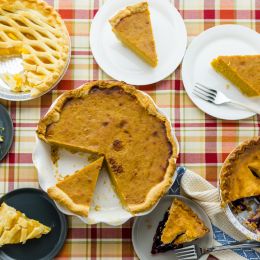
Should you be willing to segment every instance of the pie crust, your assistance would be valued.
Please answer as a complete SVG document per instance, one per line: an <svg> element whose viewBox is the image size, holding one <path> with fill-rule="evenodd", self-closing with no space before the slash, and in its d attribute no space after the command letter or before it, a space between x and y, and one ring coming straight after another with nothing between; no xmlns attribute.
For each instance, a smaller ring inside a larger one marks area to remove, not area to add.
<svg viewBox="0 0 260 260"><path fill-rule="evenodd" d="M260 138L259 136L245 141L232 151L225 161L222 167L220 177L220 189L222 204L224 206L239 199L254 196L260 196Z"/></svg>
<svg viewBox="0 0 260 260"><path fill-rule="evenodd" d="M119 40L140 57L150 65L153 67L157 66L158 61L152 27L149 10L147 2L143 2L127 7L120 11L113 17L109 21L112 27L113 31Z"/></svg>
<svg viewBox="0 0 260 260"><path fill-rule="evenodd" d="M142 212L151 208L165 193L172 183L172 178L176 166L177 146L171 134L171 127L167 119L159 112L150 98L139 91L134 87L121 82L111 81L95 81L84 85L80 88L64 93L57 101L45 117L40 120L37 131L38 137L49 144L64 147L72 150L96 153L104 156L113 185L124 206L132 213Z"/></svg>
<svg viewBox="0 0 260 260"><path fill-rule="evenodd" d="M62 205L66 207L71 211L76 214L87 217L88 215L90 206L96 185L97 180L102 166L103 161L103 157L99 158L99 159L80 170L72 174L73 175L66 176L64 180L60 181L54 186L49 188L47 192L50 197Z"/></svg>
<svg viewBox="0 0 260 260"><path fill-rule="evenodd" d="M45 2L40 0L2 0L0 3L0 55L4 56L20 54L22 56L24 69L22 77L24 82L18 86L10 86L14 92L29 92L34 96L46 91L51 88L62 74L66 67L69 56L69 37L66 27L59 14L49 5ZM17 44L22 46L18 54Z"/></svg>
<svg viewBox="0 0 260 260"><path fill-rule="evenodd" d="M13 244L22 243L24 244L27 240L36 238L40 238L41 236L50 232L51 228L46 226L42 224L38 221L31 219L27 217L21 212L12 207L7 205L6 203L2 203L0 209L0 247L7 244Z"/></svg>

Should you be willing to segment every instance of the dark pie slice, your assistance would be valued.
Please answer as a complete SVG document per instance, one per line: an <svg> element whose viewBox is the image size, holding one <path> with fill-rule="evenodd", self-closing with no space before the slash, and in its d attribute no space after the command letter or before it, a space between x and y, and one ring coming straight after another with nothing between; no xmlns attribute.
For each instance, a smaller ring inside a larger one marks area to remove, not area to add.
<svg viewBox="0 0 260 260"><path fill-rule="evenodd" d="M174 199L170 208L165 214L163 220L159 224L157 228L151 252L153 254L164 252L180 247L185 243L193 241L204 236L209 230L205 225L193 211L179 199Z"/></svg>

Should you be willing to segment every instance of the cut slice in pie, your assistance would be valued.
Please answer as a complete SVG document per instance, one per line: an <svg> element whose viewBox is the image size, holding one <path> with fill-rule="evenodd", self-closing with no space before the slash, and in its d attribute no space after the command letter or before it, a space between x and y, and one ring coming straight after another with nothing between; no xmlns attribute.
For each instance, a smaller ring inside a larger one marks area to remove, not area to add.
<svg viewBox="0 0 260 260"><path fill-rule="evenodd" d="M42 224L38 221L31 219L27 217L22 213L14 208L9 206L5 203L2 203L0 210L0 247L4 245L9 244L25 243L27 240L35 238L40 238L41 236L50 232L51 228L46 226Z"/></svg>
<svg viewBox="0 0 260 260"><path fill-rule="evenodd" d="M155 235L151 253L154 254L167 251L173 249L180 247L184 243L193 241L204 236L209 230L205 225L193 211L183 202L178 199L174 199L170 208L166 213L163 220L159 224Z"/></svg>
<svg viewBox="0 0 260 260"><path fill-rule="evenodd" d="M157 57L155 44L151 22L150 18L150 14L147 2L144 2L129 6L117 13L114 17L110 19L110 23L113 31L120 41L145 61L153 67L157 66L158 61Z"/></svg>
<svg viewBox="0 0 260 260"><path fill-rule="evenodd" d="M224 206L229 203L234 202L240 199L260 195L260 137L256 137L242 143L232 152L230 154L225 161L222 167L220 177L220 189L222 201L222 205Z"/></svg>
<svg viewBox="0 0 260 260"><path fill-rule="evenodd" d="M17 55L22 54L22 63L24 70L23 75L16 75L16 79L11 75L3 81L10 85L10 89L14 92L27 92L34 96L46 91L55 84L66 68L67 62L69 58L69 37L66 27L59 14L49 5L45 2L40 0L34 0L30 1L26 0L2 0L0 3L0 55L5 56ZM23 48L16 48L17 44Z"/></svg>
<svg viewBox="0 0 260 260"><path fill-rule="evenodd" d="M159 112L150 98L134 87L121 82L111 81L98 81L88 83L80 88L64 93L44 118L40 120L37 131L38 137L49 144L67 148L74 151L89 152L104 156L113 185L125 208L132 213L142 212L151 208L166 192L172 184L172 177L175 170L177 154L177 145L173 138L169 121Z"/></svg>
<svg viewBox="0 0 260 260"><path fill-rule="evenodd" d="M94 192L96 185L97 180L103 163L103 157L99 158L99 159L80 170L64 178L64 180L60 181L54 186L48 189L48 195L59 203L66 207L71 211L76 214L87 217L88 215L91 202Z"/></svg>
<svg viewBox="0 0 260 260"><path fill-rule="evenodd" d="M260 96L260 55L245 55L243 56L220 56L213 60L211 63L214 69L225 77L241 90L240 91L248 96Z"/></svg>

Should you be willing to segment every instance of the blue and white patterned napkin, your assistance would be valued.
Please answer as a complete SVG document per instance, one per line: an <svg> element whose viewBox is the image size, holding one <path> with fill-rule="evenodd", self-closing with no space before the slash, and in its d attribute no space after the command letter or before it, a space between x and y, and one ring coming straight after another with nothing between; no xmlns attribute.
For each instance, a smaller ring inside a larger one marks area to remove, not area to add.
<svg viewBox="0 0 260 260"><path fill-rule="evenodd" d="M214 233L214 245L220 245L227 244L238 241L244 240L247 238L233 227L233 226L228 220L225 214L221 209L219 200L218 189L212 185L199 175L188 170L183 167L179 167L177 170L177 177L168 194L181 194L185 196L189 197L201 205L201 206L209 216L211 220ZM231 259L235 260L246 259L255 260L260 259L260 253L258 250L250 249L243 250L239 249L234 250L230 250L219 252L212 254L221 260L227 260Z"/></svg>

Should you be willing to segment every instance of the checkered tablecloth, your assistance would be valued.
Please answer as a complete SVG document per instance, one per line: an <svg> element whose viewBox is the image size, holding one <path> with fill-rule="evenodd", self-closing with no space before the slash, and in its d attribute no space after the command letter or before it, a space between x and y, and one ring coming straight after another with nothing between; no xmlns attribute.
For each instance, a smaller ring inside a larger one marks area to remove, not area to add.
<svg viewBox="0 0 260 260"><path fill-rule="evenodd" d="M53 101L64 91L78 87L86 81L101 79L110 79L99 67L92 56L89 43L89 34L91 22L96 12L103 4L103 0L48 0L48 2L56 8L64 19L71 36L72 44L72 58L68 71L58 86L56 90L37 99L27 102L8 102L0 99L0 103L8 108L14 123L15 133L14 143L9 154L0 164L0 195L17 188L26 187L38 187L37 174L32 162L32 152L34 148L36 126L40 117L44 115ZM217 175L222 163L232 149L240 142L249 137L260 134L260 116L256 116L240 121L225 121L216 119L206 115L195 106L185 92L181 79L179 67L172 75L157 84L142 87L140 88L150 94L157 104L169 115L174 129L180 144L180 154L178 163L200 174L212 183L216 185ZM131 243L131 232L132 220L120 227L113 227L102 225L87 226L75 218L70 217L68 237L63 249L57 259L137 259ZM190 41L201 32L215 25L230 23L237 23L248 27L260 32L260 0L175 0L173 4L178 9L185 21Z"/></svg>

